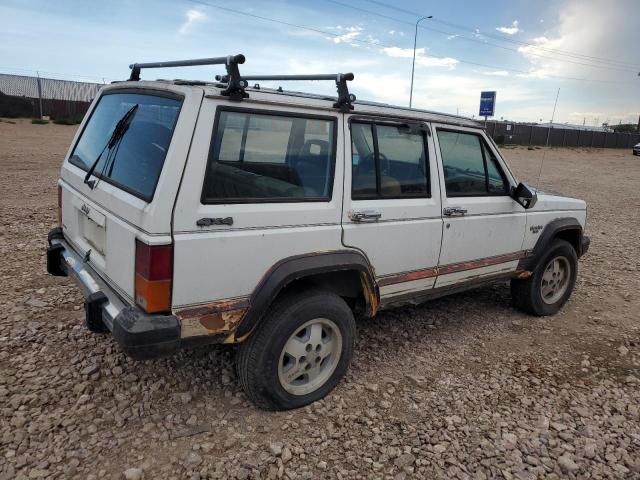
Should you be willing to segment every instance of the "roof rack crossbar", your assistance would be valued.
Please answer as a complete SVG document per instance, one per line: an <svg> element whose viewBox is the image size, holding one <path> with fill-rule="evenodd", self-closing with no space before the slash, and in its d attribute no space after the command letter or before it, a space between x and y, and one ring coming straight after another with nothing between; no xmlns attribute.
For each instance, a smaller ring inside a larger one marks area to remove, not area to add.
<svg viewBox="0 0 640 480"><path fill-rule="evenodd" d="M345 74L340 73L336 74L321 74L299 75L255 75L241 76L244 81L270 81L274 80L285 81L314 81L331 80L335 81L338 93L338 100L333 104L334 108L338 108L341 112L346 113L353 109L353 103L356 99L355 95L349 93L347 84L346 82L354 79L353 73L347 73ZM229 79L229 75L217 75L215 79L223 83L228 83Z"/></svg>
<svg viewBox="0 0 640 480"><path fill-rule="evenodd" d="M223 57L217 57L197 59L160 62L140 63L136 63L129 65L131 73L128 81L139 81L141 68L161 68L208 65L225 65L228 79L226 89L221 93L233 100L240 100L249 96L244 90L248 84L240 75L238 65L245 63L245 56L241 54Z"/></svg>

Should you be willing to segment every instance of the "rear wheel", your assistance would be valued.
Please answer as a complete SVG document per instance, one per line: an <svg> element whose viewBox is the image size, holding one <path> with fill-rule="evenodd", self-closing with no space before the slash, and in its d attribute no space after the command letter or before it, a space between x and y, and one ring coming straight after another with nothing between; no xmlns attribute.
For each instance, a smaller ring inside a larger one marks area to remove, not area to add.
<svg viewBox="0 0 640 480"><path fill-rule="evenodd" d="M577 273L577 256L573 247L566 240L556 239L536 267L532 276L524 280L511 280L511 287L512 299L515 306L526 313L538 316L552 315L558 312L571 295L575 284Z"/></svg>
<svg viewBox="0 0 640 480"><path fill-rule="evenodd" d="M324 397L334 388L347 371L352 355L355 333L355 324L352 312L343 299L332 293L320 291L307 291L288 295L277 301L270 309L255 331L239 347L236 359L236 366L239 380L247 396L259 407L270 410L281 410L301 407Z"/></svg>

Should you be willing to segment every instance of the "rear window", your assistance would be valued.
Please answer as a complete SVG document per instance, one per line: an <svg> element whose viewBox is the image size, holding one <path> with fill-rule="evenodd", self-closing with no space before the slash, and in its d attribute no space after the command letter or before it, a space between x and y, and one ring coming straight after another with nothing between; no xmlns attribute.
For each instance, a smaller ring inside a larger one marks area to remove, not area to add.
<svg viewBox="0 0 640 480"><path fill-rule="evenodd" d="M223 110L219 112L202 195L202 203L302 202L307 201L328 201L331 197L335 152L335 120L331 118L289 115L274 113Z"/></svg>
<svg viewBox="0 0 640 480"><path fill-rule="evenodd" d="M70 162L87 172L100 156L93 173L98 179L106 181L147 201L151 200L166 157L182 102L178 99L155 95L136 93L110 93L101 97L70 157ZM116 125L121 118L137 105L135 112L123 137L109 149L108 144Z"/></svg>

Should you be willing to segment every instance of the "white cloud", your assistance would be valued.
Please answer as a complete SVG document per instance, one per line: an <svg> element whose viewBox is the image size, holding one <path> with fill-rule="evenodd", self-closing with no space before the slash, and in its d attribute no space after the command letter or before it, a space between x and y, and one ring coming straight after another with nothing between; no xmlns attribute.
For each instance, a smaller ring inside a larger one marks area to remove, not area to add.
<svg viewBox="0 0 640 480"><path fill-rule="evenodd" d="M186 19L179 29L179 33L183 35L188 33L191 28L194 24L202 22L208 19L207 15L199 10L193 9L189 9L185 14Z"/></svg>
<svg viewBox="0 0 640 480"><path fill-rule="evenodd" d="M594 64L607 68L606 64L592 59L596 57L618 59L631 63L636 63L630 50L620 46L632 44L637 35L633 18L622 4L611 4L609 8L604 8L599 0L569 0L558 13L558 19L554 28L544 35L528 40L529 45L522 46L517 49L530 64L530 72L524 76L532 78L546 78L557 76L613 81L635 81L633 71L628 74L615 69L591 67L582 64ZM558 54L559 50L566 52L574 52L589 56L564 55ZM611 30L612 24L616 26L615 33Z"/></svg>
<svg viewBox="0 0 640 480"><path fill-rule="evenodd" d="M482 74L490 76L501 76L506 77L504 76L509 76L509 72L505 70L498 70L496 71L486 71L482 72Z"/></svg>
<svg viewBox="0 0 640 480"><path fill-rule="evenodd" d="M414 50L410 48L390 47L382 48L382 52L391 57L398 58L413 58ZM423 55L425 54L425 48L418 48L414 51L416 51L416 56Z"/></svg>
<svg viewBox="0 0 640 480"><path fill-rule="evenodd" d="M460 35L458 34L451 34L453 35L448 35L447 38L449 40L451 40L456 38Z"/></svg>
<svg viewBox="0 0 640 480"><path fill-rule="evenodd" d="M459 62L458 60L450 57L435 57L426 55L425 48L418 48L416 51L416 64L427 67L444 67L452 70ZM381 50L382 52L391 57L398 58L413 58L414 50L410 48L390 47L386 47Z"/></svg>
<svg viewBox="0 0 640 480"><path fill-rule="evenodd" d="M352 43L362 32L365 28L358 26L352 26L344 27L340 25L334 27L329 27L332 29L344 32L346 32L333 37L326 37L333 42L337 44L342 43Z"/></svg>
<svg viewBox="0 0 640 480"><path fill-rule="evenodd" d="M497 27L496 30L502 33L508 34L509 35L513 35L521 31L519 27L518 28L519 23L518 20L514 20L511 26L507 27Z"/></svg>
<svg viewBox="0 0 640 480"><path fill-rule="evenodd" d="M388 32L389 35L393 35L397 32L395 30L391 30L389 31Z"/></svg>

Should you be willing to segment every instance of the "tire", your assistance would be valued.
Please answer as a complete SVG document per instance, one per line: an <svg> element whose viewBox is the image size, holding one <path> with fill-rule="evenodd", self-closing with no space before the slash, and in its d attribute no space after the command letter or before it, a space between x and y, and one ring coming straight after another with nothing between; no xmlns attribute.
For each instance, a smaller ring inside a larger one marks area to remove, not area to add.
<svg viewBox="0 0 640 480"><path fill-rule="evenodd" d="M525 313L537 316L547 316L556 314L571 296L576 281L578 262L575 250L566 240L555 239L546 253L540 260L533 273L528 279L522 280L515 279L511 281L511 293L514 306ZM552 262L559 262L553 264L562 266L569 269L568 274L554 276ZM559 286L555 292L553 286L554 282ZM549 281L551 277L551 288ZM551 267L551 271L546 270Z"/></svg>
<svg viewBox="0 0 640 480"><path fill-rule="evenodd" d="M353 352L356 328L352 311L342 298L332 293L316 290L308 290L284 296L272 305L254 332L239 346L236 358L236 368L239 381L248 398L258 407L267 410L287 410L301 407L323 398L337 385L348 369Z"/></svg>

